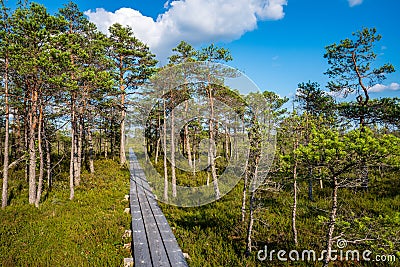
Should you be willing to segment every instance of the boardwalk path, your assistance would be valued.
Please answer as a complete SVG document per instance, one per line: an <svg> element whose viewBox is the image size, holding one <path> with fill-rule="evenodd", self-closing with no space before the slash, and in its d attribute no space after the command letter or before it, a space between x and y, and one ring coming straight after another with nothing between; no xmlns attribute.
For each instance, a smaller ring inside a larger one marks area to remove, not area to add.
<svg viewBox="0 0 400 267"><path fill-rule="evenodd" d="M130 171L131 175L130 184L130 204L132 219L132 246L133 256L135 267L142 266L150 267L169 266L173 267L188 266L182 252L166 219L152 193L143 171L134 153L130 151Z"/></svg>

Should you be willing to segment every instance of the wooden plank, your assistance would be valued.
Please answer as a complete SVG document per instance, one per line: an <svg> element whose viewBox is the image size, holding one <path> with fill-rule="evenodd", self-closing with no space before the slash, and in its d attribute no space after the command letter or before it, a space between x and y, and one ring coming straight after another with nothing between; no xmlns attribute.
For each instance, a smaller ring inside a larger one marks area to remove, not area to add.
<svg viewBox="0 0 400 267"><path fill-rule="evenodd" d="M131 231L134 245L133 249L133 253L135 257L135 266L169 266L173 267L178 266L188 266L186 261L173 233L153 194L145 176L145 174L138 161L134 153L130 150L130 167L131 175L130 202L132 217L132 229L139 229ZM147 244L143 244L146 239Z"/></svg>
<svg viewBox="0 0 400 267"><path fill-rule="evenodd" d="M155 199L148 199L151 208L153 212L153 215L157 223L158 228L161 236L170 261L171 266L188 266L188 265L179 246L173 233L165 217L157 203Z"/></svg>
<svg viewBox="0 0 400 267"><path fill-rule="evenodd" d="M153 216L151 209L144 192L139 194L139 202L141 206L142 213L146 234L148 238L148 242L151 256L152 260L153 266L170 266L168 257L163 244L162 239L158 230L155 219Z"/></svg>
<svg viewBox="0 0 400 267"><path fill-rule="evenodd" d="M131 212L132 220L132 236L133 250L132 248L135 264L135 266L151 266L152 262L151 261L150 253L148 243L148 241L145 230L144 222L137 192L130 195ZM137 188L136 183L131 181L131 186L135 189Z"/></svg>

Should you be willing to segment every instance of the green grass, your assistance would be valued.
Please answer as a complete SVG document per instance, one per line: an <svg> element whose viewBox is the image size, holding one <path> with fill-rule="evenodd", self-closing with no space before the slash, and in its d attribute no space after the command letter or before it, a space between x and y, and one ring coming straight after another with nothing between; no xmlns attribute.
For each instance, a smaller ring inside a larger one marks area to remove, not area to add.
<svg viewBox="0 0 400 267"><path fill-rule="evenodd" d="M129 191L129 180L128 172L120 169L117 163L110 160L102 160L95 163L96 175L84 173L82 177L82 184L75 190L75 199L70 201L67 181L59 176L54 188L51 192L44 192L44 200L38 209L31 205L27 204L27 189L24 181L17 178L22 176L14 174L11 183L12 194L9 207L4 210L0 210L0 266L121 266L124 257L130 257L130 251L123 248L123 244L130 241L121 239L125 229L130 229L130 215L123 213L124 208L129 206L128 201L123 201L124 197Z"/></svg>

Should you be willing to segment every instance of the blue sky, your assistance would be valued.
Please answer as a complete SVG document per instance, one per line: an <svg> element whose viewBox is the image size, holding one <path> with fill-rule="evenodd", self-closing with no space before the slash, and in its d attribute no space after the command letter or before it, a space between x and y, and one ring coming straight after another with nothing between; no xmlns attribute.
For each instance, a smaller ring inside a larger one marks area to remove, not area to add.
<svg viewBox="0 0 400 267"><path fill-rule="evenodd" d="M191 43L197 48L213 43L228 48L231 52L234 60L228 64L241 70L263 90L273 91L283 96L293 96L299 82L318 81L323 88L329 79L323 74L328 68L327 61L323 57L326 46L351 36L352 32L359 30L363 27L376 27L383 38L374 49L378 55L377 64L392 63L398 71L388 76L387 80L374 88L373 97L392 96L400 96L400 21L398 17L400 10L400 1L396 0L185 0L170 1L164 0L118 0L108 1L78 0L76 2L84 13L104 32L114 22L130 25L138 37L148 44L161 62L165 62L171 51L182 39ZM38 0L36 2L42 3L53 13L66 2ZM10 5L16 1L9 1Z"/></svg>

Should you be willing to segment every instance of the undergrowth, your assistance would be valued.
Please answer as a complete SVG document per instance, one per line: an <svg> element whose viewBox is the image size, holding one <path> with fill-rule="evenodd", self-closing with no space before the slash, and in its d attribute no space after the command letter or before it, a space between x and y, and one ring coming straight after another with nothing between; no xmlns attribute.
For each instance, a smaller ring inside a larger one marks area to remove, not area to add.
<svg viewBox="0 0 400 267"><path fill-rule="evenodd" d="M27 187L23 177L23 172L18 171L13 173L10 183L10 205L4 210L0 210L0 266L121 266L124 257L130 257L130 251L124 248L122 244L130 242L121 238L125 229L130 229L130 215L124 213L124 208L129 205L123 196L129 192L129 176L127 170L121 170L118 164L110 160L100 160L95 163L96 174L82 173L82 184L76 188L74 201L69 201L68 181L59 176L51 192L45 190L40 208L27 204Z"/></svg>

